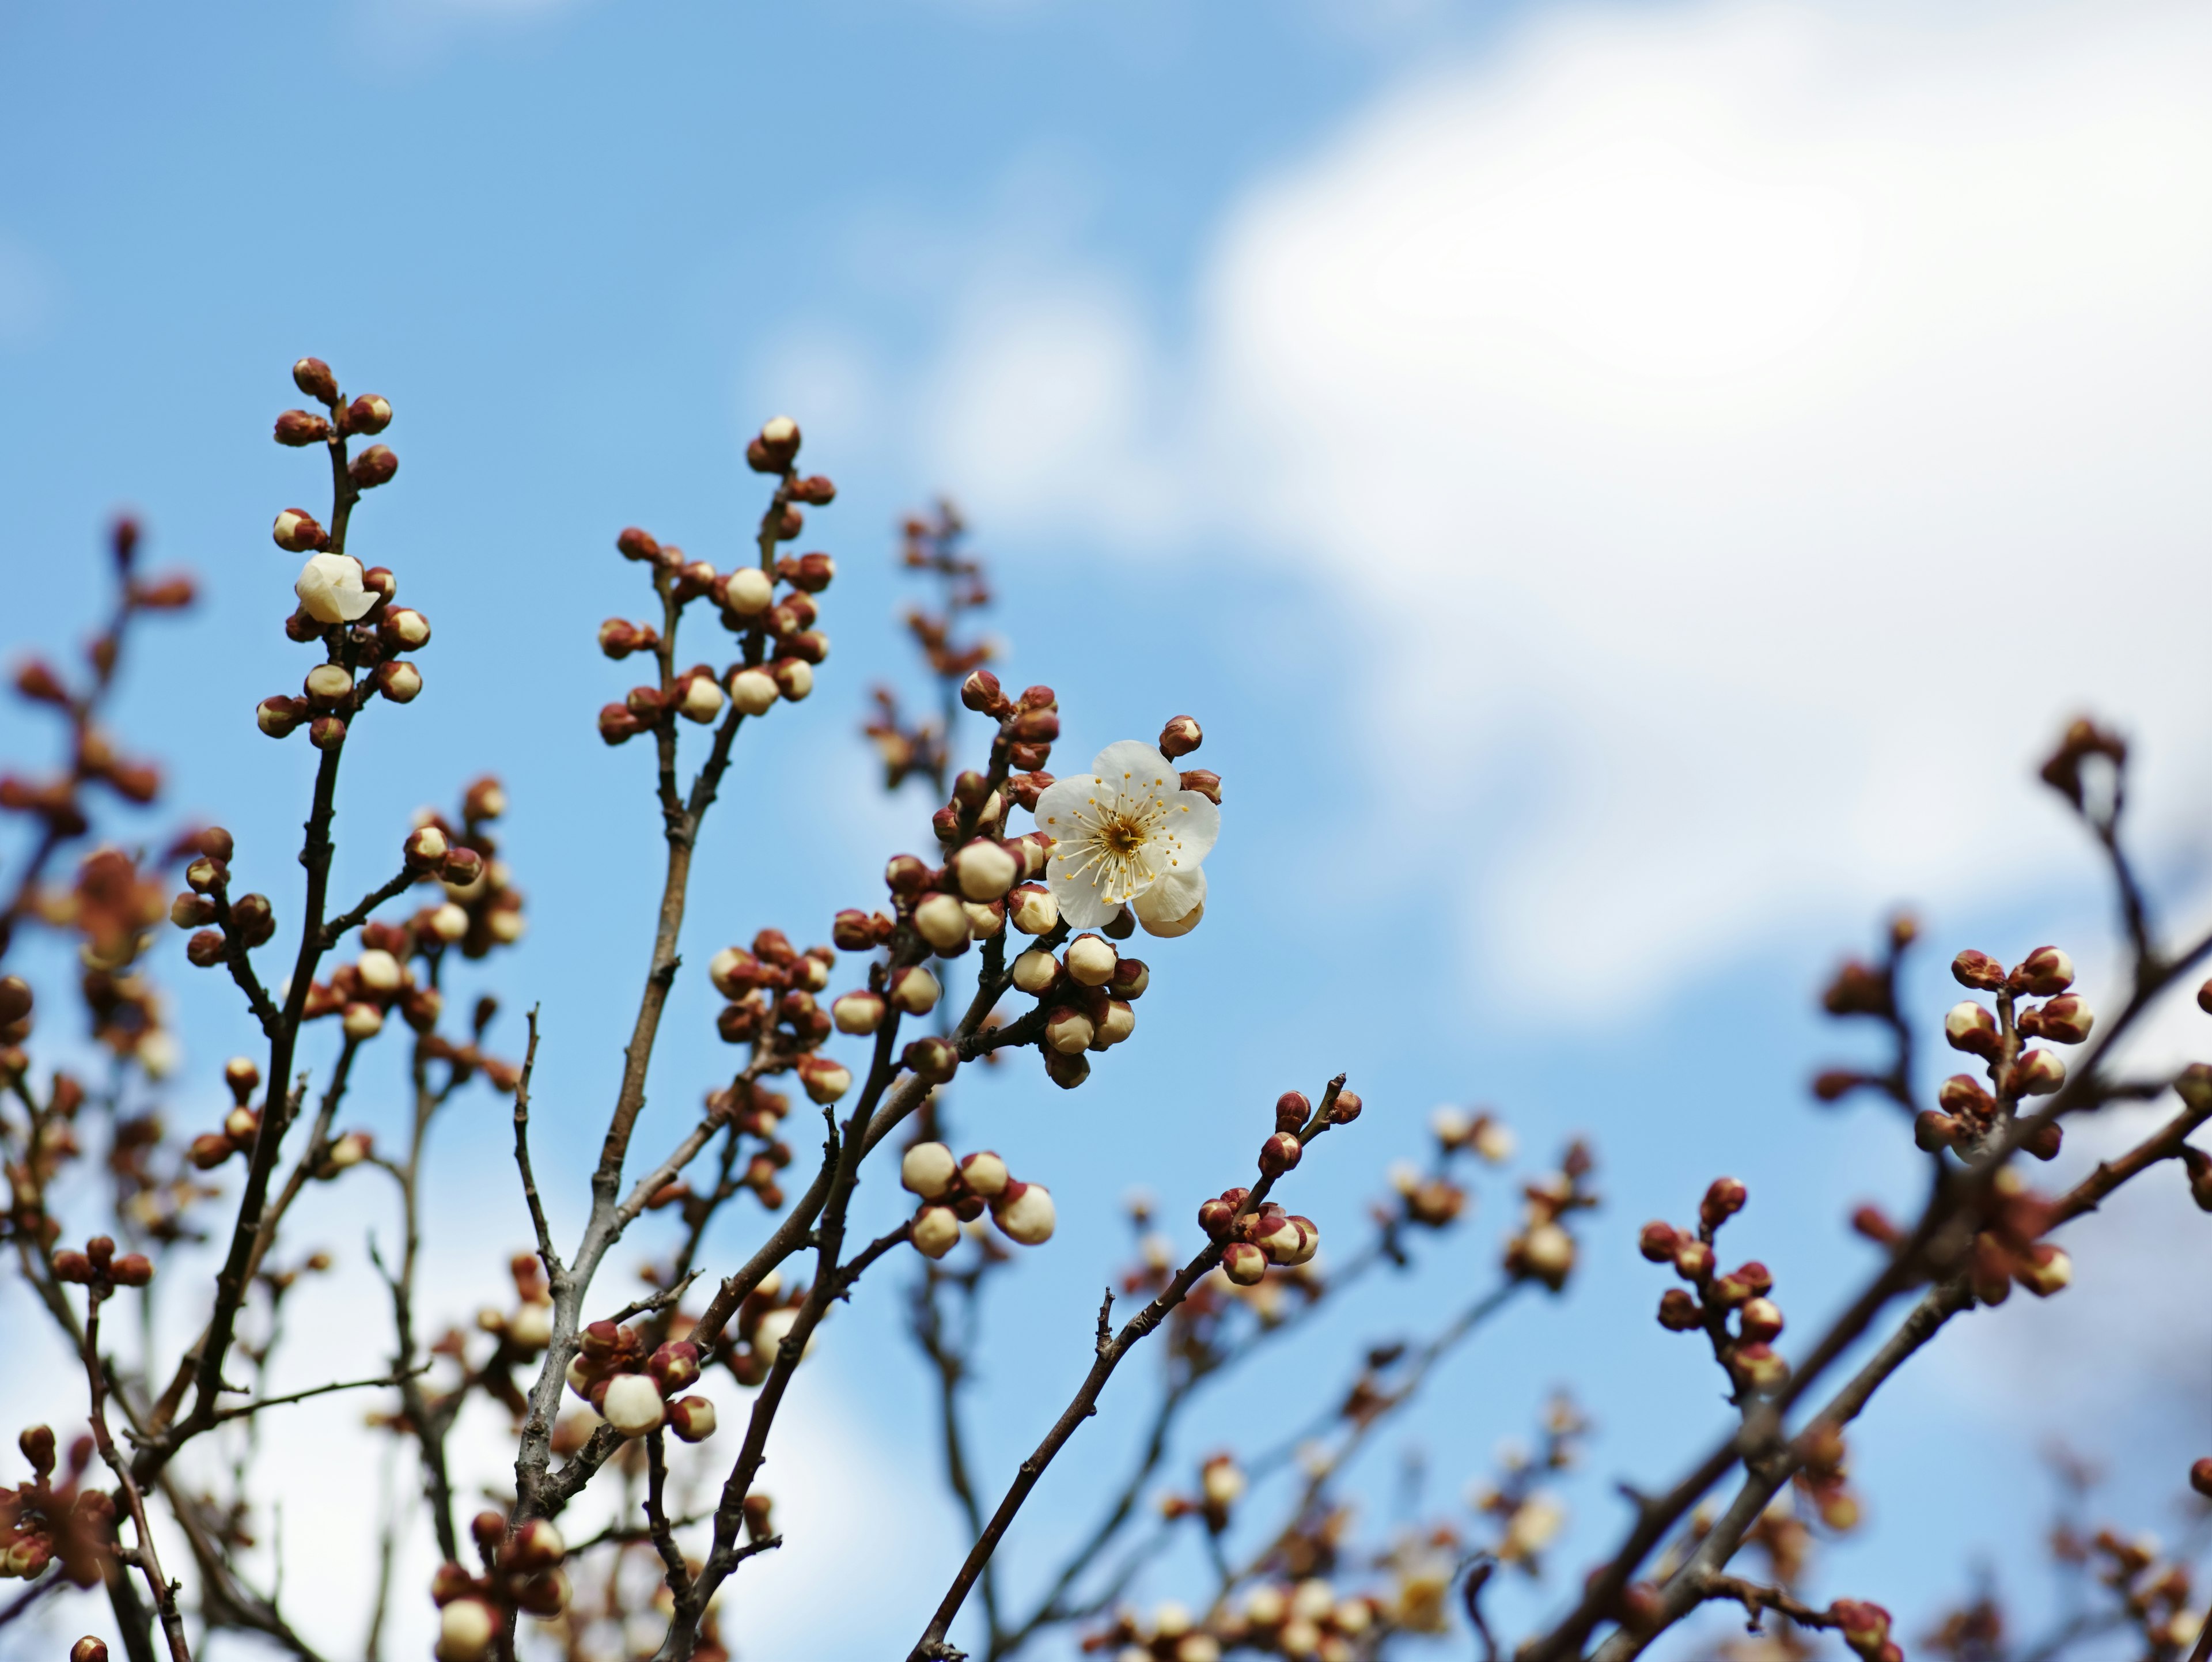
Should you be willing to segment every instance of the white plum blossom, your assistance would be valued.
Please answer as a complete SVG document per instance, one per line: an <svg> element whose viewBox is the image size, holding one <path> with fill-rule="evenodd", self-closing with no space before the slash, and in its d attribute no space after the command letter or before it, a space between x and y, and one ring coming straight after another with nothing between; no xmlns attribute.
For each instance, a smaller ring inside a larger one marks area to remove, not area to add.
<svg viewBox="0 0 2212 1662"><path fill-rule="evenodd" d="M295 585L295 593L310 618L325 624L355 622L367 613L380 597L363 586L362 564L351 557L325 552L313 555L305 563Z"/></svg>
<svg viewBox="0 0 2212 1662"><path fill-rule="evenodd" d="M1219 809L1202 794L1181 788L1179 770L1158 750L1141 741L1125 740L1100 752L1088 773L1060 778L1040 795L1034 814L1038 829L1054 839L1045 878L1062 920L1075 930L1100 928L1127 905L1148 933L1169 937L1194 928L1202 916L1206 886L1201 864L1218 837Z"/></svg>

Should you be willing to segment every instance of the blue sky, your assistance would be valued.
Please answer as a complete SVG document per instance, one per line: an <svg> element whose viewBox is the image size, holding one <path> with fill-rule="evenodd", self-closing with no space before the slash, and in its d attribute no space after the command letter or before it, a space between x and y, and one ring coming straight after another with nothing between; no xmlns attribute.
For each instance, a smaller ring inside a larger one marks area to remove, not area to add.
<svg viewBox="0 0 2212 1662"><path fill-rule="evenodd" d="M1753 1184L1744 1250L1765 1258L1801 1332L1864 1268L1841 1227L1854 1201L1910 1193L1899 1129L1870 1109L1812 1109L1802 1080L1850 1041L1823 1032L1811 995L1831 961L1910 900L1930 926L1917 989L1930 1021L1949 1000L1937 965L1960 945L2014 955L2061 939L2105 997L2104 902L2069 829L2027 782L2054 723L2086 703L2129 726L2153 871L2179 922L2200 913L2211 737L2198 630L2212 342L2197 303L2212 265L2212 133L2197 96L2212 37L2185 7L856 4L775 14L751 8L379 0L343 10L17 9L0 17L0 645L72 639L102 581L98 532L114 505L142 511L152 556L199 572L208 603L133 661L124 731L173 761L171 801L239 834L243 861L286 916L310 758L253 731L251 707L300 661L279 630L293 563L265 539L288 503L317 508L314 470L266 441L302 351L395 411L401 471L356 521L436 630L426 693L349 752L340 888L384 875L409 811L489 768L508 782L509 846L532 914L497 983L514 1008L542 1001L548 1145L575 1163L602 1122L658 882L644 758L591 734L629 678L592 649L597 622L638 608L640 585L611 546L630 522L726 567L759 501L744 437L786 410L837 483L806 545L835 551L823 625L836 643L812 700L752 732L708 836L689 949L696 955L772 923L805 940L840 905L872 904L885 854L918 845L930 803L875 795L857 731L866 685L907 678L895 517L940 489L969 508L997 566L1009 679L1058 688L1067 736L1059 762L1191 710L1228 785L1205 928L1153 953L1138 1038L1065 1097L1018 1065L962 1099L975 1135L1054 1185L1063 1227L1005 1291L980 1440L1007 1472L1081 1369L1090 1291L1122 1249L1114 1198L1133 1183L1163 1196L1171 1221L1237 1175L1267 1103L1348 1068L1373 1106L1298 1176L1334 1244L1438 1101L1490 1101L1547 1157L1573 1131L1596 1141L1607 1198L1588 1235L1587 1277L1557 1306L1524 1309L1440 1381L1419 1431L1443 1494L1475 1473L1559 1380L1576 1385L1600 1423L1552 1580L1507 1607L1534 1612L1618 1527L1615 1475L1651 1482L1702 1446L1716 1382L1651 1322L1632 1230L1730 1169ZM2185 1459L2203 1450L2202 1317L2173 1313L2204 1264L2178 1184L2082 1234L2082 1285L2051 1306L2016 1300L1902 1381L1867 1422L1872 1521L1825 1589L1925 1614L1978 1554L2021 1567L2040 1526L2042 1480L2021 1451L2060 1432L2132 1465L2115 1506L2160 1525ZM885 1487L910 1535L829 1504L816 1532L892 1556L885 1592L833 1627L839 1654L903 1641L957 1555L932 1495L921 1373L902 1359L894 1287L865 1292L811 1366L789 1469ZM455 1318L489 1294L525 1221L510 1193L500 1114L479 1102L444 1131ZM1431 1323L1485 1282L1511 1200L1494 1183L1434 1278L1342 1315L1302 1357L1318 1400L1367 1337ZM679 989L653 1105L665 1139L721 1062L703 986ZM1109 1473L1142 1390L1117 1389L1043 1499L1075 1505ZM761 1567L758 1654L789 1650L823 1558ZM192 1061L207 1075L246 1028L222 993L175 965ZM1188 1451L1194 1458L1273 1406L1224 1392ZM331 1244L357 1268L374 1196L332 1202ZM362 1123L395 1127L396 1070L358 1102ZM2192 1011L2148 1041L2160 1056L2202 1051ZM35 728L0 711L10 758L36 750ZM750 1218L720 1229L718 1253L745 1247Z"/></svg>

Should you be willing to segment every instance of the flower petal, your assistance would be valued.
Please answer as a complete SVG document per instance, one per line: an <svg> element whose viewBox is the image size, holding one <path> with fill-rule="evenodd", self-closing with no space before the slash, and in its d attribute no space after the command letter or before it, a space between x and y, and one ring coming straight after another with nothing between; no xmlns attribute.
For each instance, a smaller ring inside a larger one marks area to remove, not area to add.
<svg viewBox="0 0 2212 1662"><path fill-rule="evenodd" d="M1091 771L1123 796L1135 796L1179 788L1179 771L1156 747L1133 739L1109 745L1094 758Z"/></svg>
<svg viewBox="0 0 2212 1662"><path fill-rule="evenodd" d="M1194 865L1187 870L1179 870L1164 877L1135 899L1132 908L1139 923L1151 934L1166 937L1183 934L1197 922L1197 914L1202 912L1207 886L1203 869Z"/></svg>
<svg viewBox="0 0 2212 1662"><path fill-rule="evenodd" d="M1060 921L1074 930L1101 928L1120 910L1119 904L1104 899L1098 867L1092 865L1076 874L1074 861L1055 856L1048 864L1046 877L1047 886L1059 906Z"/></svg>
<svg viewBox="0 0 2212 1662"><path fill-rule="evenodd" d="M1168 814L1162 831L1174 838L1177 848L1175 857L1177 868L1194 868L1208 855L1218 837L1220 808L1199 792L1177 789L1164 799Z"/></svg>
<svg viewBox="0 0 2212 1662"><path fill-rule="evenodd" d="M1097 788L1092 776L1087 775L1068 776L1058 780L1040 794L1033 818L1037 829L1060 840L1074 833L1074 814L1091 796Z"/></svg>

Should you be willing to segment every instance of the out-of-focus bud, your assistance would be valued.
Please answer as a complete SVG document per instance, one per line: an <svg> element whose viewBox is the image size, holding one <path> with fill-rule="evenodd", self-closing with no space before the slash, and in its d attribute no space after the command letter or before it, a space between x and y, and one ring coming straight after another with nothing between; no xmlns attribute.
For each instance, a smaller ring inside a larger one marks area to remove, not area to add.
<svg viewBox="0 0 2212 1662"><path fill-rule="evenodd" d="M1159 737L1158 748L1164 756L1172 761L1200 748L1202 732L1195 719L1186 715L1172 717L1165 725Z"/></svg>
<svg viewBox="0 0 2212 1662"><path fill-rule="evenodd" d="M1111 980L1119 955L1111 943L1097 934L1085 934L1076 937L1067 947L1065 961L1069 977L1085 987L1103 987Z"/></svg>
<svg viewBox="0 0 2212 1662"><path fill-rule="evenodd" d="M348 466L348 477L357 488L364 490L379 487L387 483L395 476L398 466L396 454L386 445L372 445L353 458Z"/></svg>
<svg viewBox="0 0 2212 1662"><path fill-rule="evenodd" d="M2201 1111L2212 1108L2212 1066L2199 1062L2185 1067L2173 1082L2176 1093L2191 1109Z"/></svg>
<svg viewBox="0 0 2212 1662"><path fill-rule="evenodd" d="M1236 1241L1224 1249L1220 1265L1230 1281L1239 1286L1254 1286L1264 1279L1267 1267L1267 1256L1261 1248L1248 1242Z"/></svg>
<svg viewBox="0 0 2212 1662"><path fill-rule="evenodd" d="M647 730L649 723L641 721L623 703L610 703L602 706L597 718L598 731L604 742L611 746L619 745Z"/></svg>
<svg viewBox="0 0 2212 1662"><path fill-rule="evenodd" d="M925 1082L933 1087L950 1081L958 1068L958 1054L956 1046L946 1039L932 1036L912 1041L902 1050L902 1063Z"/></svg>
<svg viewBox="0 0 2212 1662"><path fill-rule="evenodd" d="M1749 1389L1764 1394L1779 1391L1789 1382L1790 1370L1786 1361L1763 1342L1739 1345L1730 1359L1735 1372Z"/></svg>
<svg viewBox="0 0 2212 1662"><path fill-rule="evenodd" d="M1082 1010L1069 1006L1054 1010L1047 1019L1043 1035L1045 1041L1054 1050L1066 1054L1080 1052L1089 1047L1096 1036L1094 1024Z"/></svg>
<svg viewBox="0 0 2212 1662"><path fill-rule="evenodd" d="M479 1662L490 1654L500 1627L500 1617L488 1601L474 1597L460 1597L446 1604L441 1613L440 1629L434 1653L438 1662Z"/></svg>
<svg viewBox="0 0 2212 1662"><path fill-rule="evenodd" d="M225 1162L237 1150L237 1147L228 1136L212 1132L194 1136L187 1146L186 1158L198 1170L211 1170Z"/></svg>
<svg viewBox="0 0 2212 1662"><path fill-rule="evenodd" d="M361 986L379 995L396 993L404 982L405 973L398 958L392 953L382 948L370 948L362 952L354 966Z"/></svg>
<svg viewBox="0 0 2212 1662"><path fill-rule="evenodd" d="M617 1433L626 1438L639 1437L662 1428L666 1412L663 1397L652 1379L642 1373L620 1373L609 1380L599 1410Z"/></svg>
<svg viewBox="0 0 2212 1662"><path fill-rule="evenodd" d="M109 1662L109 1648L103 1641L94 1635L85 1635L76 1641L70 1651L70 1662Z"/></svg>
<svg viewBox="0 0 2212 1662"><path fill-rule="evenodd" d="M927 1014L935 1006L942 989L934 976L921 965L912 965L894 971L890 979L888 995L890 1003L908 1014Z"/></svg>
<svg viewBox="0 0 2212 1662"><path fill-rule="evenodd" d="M781 694L775 679L767 671L757 667L738 669L731 678L729 691L732 702L741 713L748 716L757 716L763 714L776 703Z"/></svg>
<svg viewBox="0 0 2212 1662"><path fill-rule="evenodd" d="M1971 1075L1963 1074L1948 1077L1937 1089L1938 1105L1948 1113L1957 1116L1986 1116L1995 1111L1995 1102L1987 1091Z"/></svg>
<svg viewBox="0 0 2212 1662"><path fill-rule="evenodd" d="M754 441L748 445L747 456L749 466L761 473L786 472L798 451L802 439L798 424L788 417L778 416L765 423Z"/></svg>
<svg viewBox="0 0 2212 1662"><path fill-rule="evenodd" d="M2094 1017L2081 996L2069 993L2051 999L2035 1012L2036 1036L2058 1043L2075 1045L2084 1042L2093 1030Z"/></svg>
<svg viewBox="0 0 2212 1662"><path fill-rule="evenodd" d="M2212 1456L2197 1459L2190 1468L2189 1479L2191 1487L2201 1496L2212 1500Z"/></svg>
<svg viewBox="0 0 2212 1662"><path fill-rule="evenodd" d="M347 1038L358 1042L375 1037L381 1030L384 1024L383 1012L375 1005L362 1001L345 1005L342 1017L343 1031Z"/></svg>
<svg viewBox="0 0 2212 1662"><path fill-rule="evenodd" d="M1830 1014L1840 1016L1889 1014L1893 1009L1893 993L1888 971L1851 959L1842 965L1822 995L1823 1006Z"/></svg>
<svg viewBox="0 0 2212 1662"><path fill-rule="evenodd" d="M1686 1290L1673 1287L1663 1293L1658 1307L1657 1318L1662 1326L1671 1331L1689 1331L1703 1326L1703 1313L1696 1300Z"/></svg>
<svg viewBox="0 0 2212 1662"><path fill-rule="evenodd" d="M1673 1260L1680 1241L1679 1232L1672 1226L1662 1221L1654 1221L1643 1226L1638 1237L1639 1251L1644 1257L1653 1263L1668 1263Z"/></svg>
<svg viewBox="0 0 2212 1662"><path fill-rule="evenodd" d="M1678 1243L1673 1259L1677 1274L1685 1279L1694 1282L1711 1273L1716 1260L1711 1245L1693 1238L1683 1237Z"/></svg>
<svg viewBox="0 0 2212 1662"><path fill-rule="evenodd" d="M297 409L283 411L275 420L274 438L280 445L295 447L303 447L326 441L331 429L325 417Z"/></svg>
<svg viewBox="0 0 2212 1662"><path fill-rule="evenodd" d="M968 943L970 933L968 917L959 900L955 896L939 892L927 896L915 909L913 922L916 931L928 945L940 953L950 952Z"/></svg>
<svg viewBox="0 0 2212 1662"><path fill-rule="evenodd" d="M2028 1246L2017 1261L2014 1274L2020 1284L2036 1297L2048 1297L2069 1285L2071 1279L2071 1260L2061 1247L2048 1242L2036 1242Z"/></svg>
<svg viewBox="0 0 2212 1662"><path fill-rule="evenodd" d="M1893 1247L1902 1243L1906 1237L1895 1223L1879 1208L1870 1203L1855 1208L1850 1218L1850 1224L1855 1232L1879 1245Z"/></svg>
<svg viewBox="0 0 2212 1662"><path fill-rule="evenodd" d="M403 661L388 661L377 666L370 678L377 691L390 702L403 704L411 702L422 691L422 679L415 664Z"/></svg>
<svg viewBox="0 0 2212 1662"><path fill-rule="evenodd" d="M684 1397L669 1405L667 1411L668 1428L680 1440L687 1443L697 1443L712 1437L717 1428L716 1410L713 1403L706 1397L696 1395Z"/></svg>
<svg viewBox="0 0 2212 1662"><path fill-rule="evenodd" d="M1954 1049L1986 1057L1995 1057L2002 1044L1995 1018L1987 1008L1976 1001L1964 1001L1952 1007L1945 1017L1945 1034L1948 1042Z"/></svg>
<svg viewBox="0 0 2212 1662"><path fill-rule="evenodd" d="M566 1546L556 1526L546 1519L532 1519L519 1525L499 1550L499 1562L505 1568L527 1574L558 1567L566 1556Z"/></svg>
<svg viewBox="0 0 2212 1662"><path fill-rule="evenodd" d="M441 868L453 846L442 828L434 824L419 827L409 836L403 846L404 862L410 870L428 872Z"/></svg>
<svg viewBox="0 0 2212 1662"><path fill-rule="evenodd" d="M1006 1190L1011 1179L1004 1160L994 1152L986 1150L966 1155L959 1161L962 1180L971 1192L988 1200L998 1196Z"/></svg>
<svg viewBox="0 0 2212 1662"><path fill-rule="evenodd" d="M1302 1147L1298 1138L1290 1132L1278 1132L1263 1141L1259 1156L1259 1166L1267 1176L1277 1176L1295 1168L1302 1158Z"/></svg>
<svg viewBox="0 0 2212 1662"><path fill-rule="evenodd" d="M1768 1342L1784 1331L1785 1322L1779 1307L1770 1300L1763 1297L1755 1297L1745 1302L1739 1312L1739 1332L1743 1340L1755 1342Z"/></svg>
<svg viewBox="0 0 2212 1662"><path fill-rule="evenodd" d="M1995 991L2003 987L2007 973L2000 961L1990 955L1976 950L1967 949L1958 953L1951 966L1954 976L1961 984L1975 990Z"/></svg>
<svg viewBox="0 0 2212 1662"><path fill-rule="evenodd" d="M441 880L450 889L465 889L473 885L483 876L484 869L483 857L476 849L457 845L447 855L441 871Z"/></svg>
<svg viewBox="0 0 2212 1662"><path fill-rule="evenodd" d="M857 989L838 997L831 1006L832 1020L839 1031L849 1034L865 1036L875 1032L884 1020L886 1006L882 996L870 990Z"/></svg>
<svg viewBox="0 0 2212 1662"><path fill-rule="evenodd" d="M374 435L381 432L388 426L392 418L392 411L388 401L379 394L363 394L355 399L346 408L344 420L348 432Z"/></svg>
<svg viewBox="0 0 2212 1662"><path fill-rule="evenodd" d="M1747 1200L1747 1190L1741 1181L1731 1177L1723 1177L1714 1180L1700 1204L1700 1219L1708 1227L1716 1227L1743 1208Z"/></svg>
<svg viewBox="0 0 2212 1662"><path fill-rule="evenodd" d="M194 967L209 968L222 962L227 955L227 941L221 932L211 929L203 929L192 935L186 943L186 959Z"/></svg>
<svg viewBox="0 0 2212 1662"><path fill-rule="evenodd" d="M2062 1087L2067 1077L2066 1063L2054 1051L2039 1049L2025 1051L2016 1060L2011 1071L2014 1087L2021 1095L2034 1096L2052 1094Z"/></svg>
<svg viewBox="0 0 2212 1662"><path fill-rule="evenodd" d="M328 538L314 518L305 509L291 508L281 511L273 522L272 536L277 545L291 552L312 552L325 546Z"/></svg>
<svg viewBox="0 0 2212 1662"><path fill-rule="evenodd" d="M818 1105L834 1103L842 1097L851 1087L852 1078L849 1069L836 1061L817 1055L802 1058L796 1068L800 1082L810 1099Z"/></svg>
<svg viewBox="0 0 2212 1662"><path fill-rule="evenodd" d="M1032 947L1018 957L1012 968L1012 979L1017 989L1033 996L1043 997L1060 982L1064 972L1059 961L1050 953Z"/></svg>
<svg viewBox="0 0 2212 1662"><path fill-rule="evenodd" d="M186 929L198 928L214 922L217 915L216 904L210 898L185 891L174 897L170 910L170 920L175 927Z"/></svg>
<svg viewBox="0 0 2212 1662"><path fill-rule="evenodd" d="M991 1203L992 1215L1000 1230L1018 1244L1034 1246L1050 1239L1056 1226L1056 1214L1050 1194L1040 1184L1011 1180Z"/></svg>
<svg viewBox="0 0 2212 1662"><path fill-rule="evenodd" d="M1933 1153L1954 1147L1966 1129L1954 1116L1936 1111L1923 1111L1915 1117L1913 1129L1915 1144L1924 1152Z"/></svg>
<svg viewBox="0 0 2212 1662"><path fill-rule="evenodd" d="M2069 955L2056 946L2045 946L2030 953L2014 971L2009 979L2016 988L2036 996L2051 996L2066 991L2075 981L2075 968Z"/></svg>
<svg viewBox="0 0 2212 1662"><path fill-rule="evenodd" d="M273 909L266 896L250 892L234 902L231 909L232 929L250 947L258 947L270 939L274 932Z"/></svg>
<svg viewBox="0 0 2212 1662"><path fill-rule="evenodd" d="M639 527L630 526L618 533L616 546L625 559L649 563L659 560L661 551L660 545L650 533Z"/></svg>
<svg viewBox="0 0 2212 1662"><path fill-rule="evenodd" d="M1347 1088L1340 1091L1331 1109L1330 1120L1332 1124L1341 1126L1351 1123L1359 1117L1364 1108L1363 1099L1358 1093Z"/></svg>
<svg viewBox="0 0 2212 1662"><path fill-rule="evenodd" d="M1021 874L1022 863L999 842L985 838L975 838L955 851L950 862L953 876L965 898L979 902L997 899L1006 895Z"/></svg>
<svg viewBox="0 0 2212 1662"><path fill-rule="evenodd" d="M338 395L337 386L333 374L325 362L312 356L296 360L291 371L295 385L301 392L328 405L335 403Z"/></svg>

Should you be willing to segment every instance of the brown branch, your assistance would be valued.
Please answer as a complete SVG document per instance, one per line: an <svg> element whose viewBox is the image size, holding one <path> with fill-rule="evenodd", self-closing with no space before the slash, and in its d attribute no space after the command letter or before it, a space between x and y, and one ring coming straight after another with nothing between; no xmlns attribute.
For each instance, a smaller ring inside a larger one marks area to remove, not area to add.
<svg viewBox="0 0 2212 1662"><path fill-rule="evenodd" d="M332 1382L220 1410L215 1419L218 1424L254 1414L267 1409L285 1405L343 1391L398 1386L428 1372L430 1365L425 1364L404 1373L392 1373L353 1380Z"/></svg>
<svg viewBox="0 0 2212 1662"><path fill-rule="evenodd" d="M169 1581L163 1572L149 1522L143 1495L128 1462L114 1443L106 1422L106 1379L98 1355L100 1306L106 1294L103 1288L96 1284L89 1289L82 1355L89 1388L89 1422L97 1451L115 1476L133 1524L137 1543L132 1558L149 1584L173 1662L191 1662L191 1653L176 1601L177 1585Z"/></svg>
<svg viewBox="0 0 2212 1662"><path fill-rule="evenodd" d="M354 908L323 926L319 934L319 950L325 953L333 949L345 934L365 922L378 907L397 897L422 880L420 874L404 869L362 898Z"/></svg>

